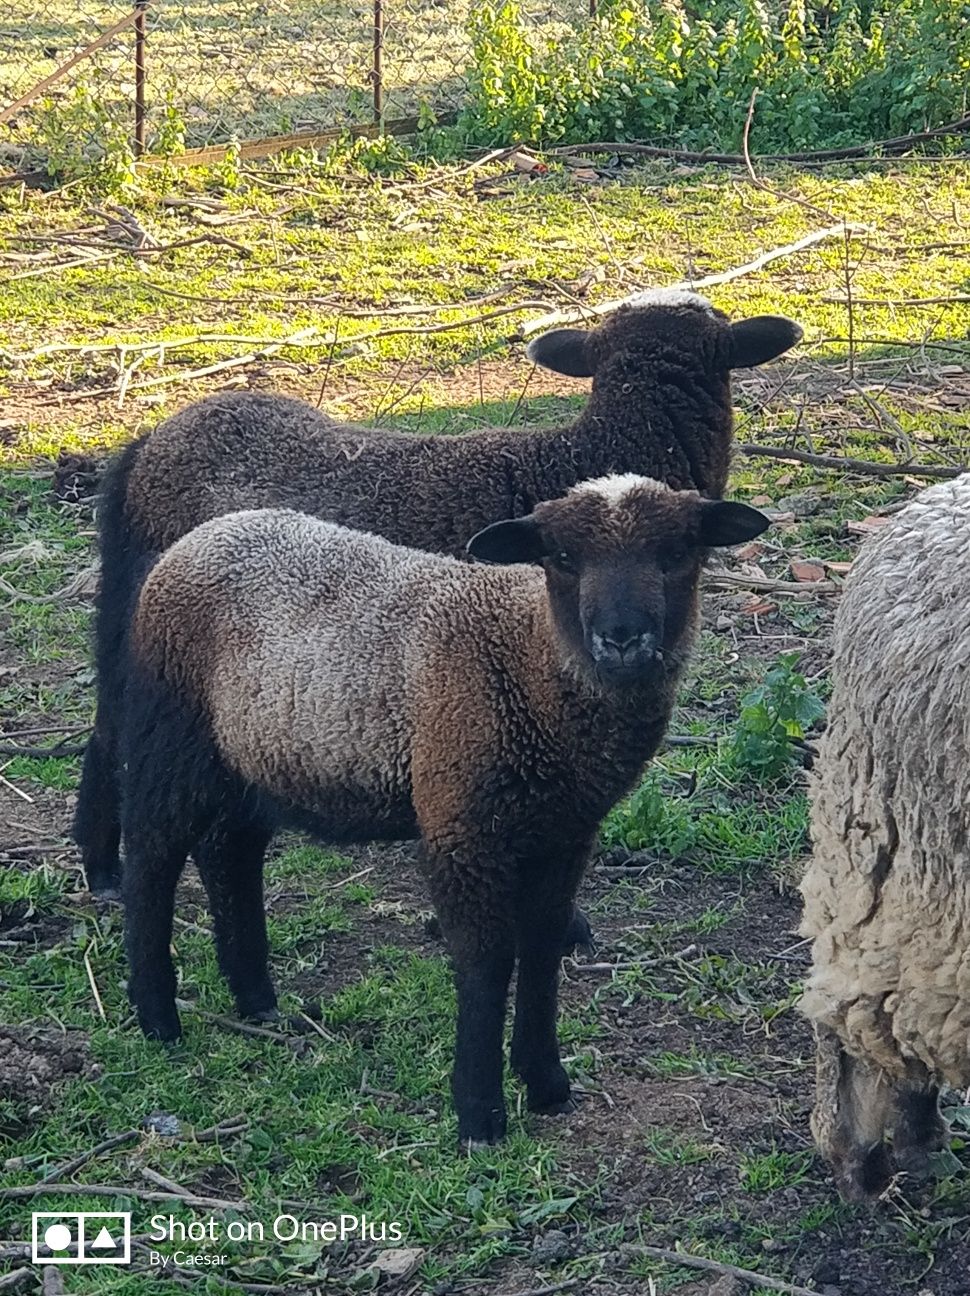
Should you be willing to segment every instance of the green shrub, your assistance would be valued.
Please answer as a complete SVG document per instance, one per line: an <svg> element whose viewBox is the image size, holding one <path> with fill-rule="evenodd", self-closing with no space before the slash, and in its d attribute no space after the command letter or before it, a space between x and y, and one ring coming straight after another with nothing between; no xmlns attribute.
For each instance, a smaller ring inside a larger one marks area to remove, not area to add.
<svg viewBox="0 0 970 1296"><path fill-rule="evenodd" d="M727 752L728 765L736 771L750 774L761 780L776 780L791 768L792 755L791 738L804 738L808 728L824 714L824 705L818 695L809 688L805 679L796 669L800 654L794 653L781 656L765 677L764 681L743 699L741 712Z"/></svg>
<svg viewBox="0 0 970 1296"><path fill-rule="evenodd" d="M580 19L552 35L532 32L517 0L491 0L471 7L472 101L459 123L468 138L482 144L642 139L699 148L738 148L752 91L760 91L755 137L758 152L838 146L939 126L966 114L970 45L970 5L952 0L829 0L824 4L797 0L693 0L601 0L595 17Z"/></svg>

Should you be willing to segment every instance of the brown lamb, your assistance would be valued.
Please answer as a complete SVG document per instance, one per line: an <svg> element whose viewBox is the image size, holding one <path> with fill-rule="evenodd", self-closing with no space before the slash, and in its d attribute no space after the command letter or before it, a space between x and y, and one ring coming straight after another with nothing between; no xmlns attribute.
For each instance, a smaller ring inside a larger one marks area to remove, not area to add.
<svg viewBox="0 0 970 1296"><path fill-rule="evenodd" d="M708 546L737 543L762 531L768 522L758 511L627 474L582 484L523 518L494 524L471 539L470 554L502 566L476 567L282 509L235 513L205 524L176 543L147 576L131 631L132 675L121 745L126 771L124 810L126 943L130 962L129 992L145 1034L168 1041L180 1035L170 948L176 881L191 851L209 893L219 957L241 1014L263 1017L275 1013L262 896L263 855L276 825L285 821L336 842L420 837L434 905L454 964L459 1006L453 1090L462 1142L493 1142L504 1135L502 1036L509 979L518 958L518 986L511 1060L536 1110L561 1108L571 1097L555 1034L559 959L579 881L603 816L635 783L662 739L696 630L699 574Z"/></svg>

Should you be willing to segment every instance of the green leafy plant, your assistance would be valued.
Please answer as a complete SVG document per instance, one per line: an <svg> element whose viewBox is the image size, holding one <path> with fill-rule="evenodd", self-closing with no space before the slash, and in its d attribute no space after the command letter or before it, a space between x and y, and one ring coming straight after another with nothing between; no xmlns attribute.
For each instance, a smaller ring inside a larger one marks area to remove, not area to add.
<svg viewBox="0 0 970 1296"><path fill-rule="evenodd" d="M112 95L110 84L102 80L88 81L80 80L67 95L42 99L31 141L31 149L43 158L47 174L62 181L88 179L94 187L108 194L122 190L133 178L134 157L130 128Z"/></svg>
<svg viewBox="0 0 970 1296"><path fill-rule="evenodd" d="M225 155L217 165L215 169L221 184L226 190L233 191L239 188L242 179L241 162L241 145L238 137L233 136L227 145Z"/></svg>
<svg viewBox="0 0 970 1296"><path fill-rule="evenodd" d="M695 842L697 827L683 798L672 796L662 788L660 772L654 766L647 771L641 784L628 798L613 809L604 822L601 835L604 847L618 846L628 850L661 849L674 856L682 854Z"/></svg>
<svg viewBox="0 0 970 1296"><path fill-rule="evenodd" d="M759 90L756 135L759 151L835 146L938 126L966 114L970 65L970 4L938 0L704 0L688 6L681 0L600 0L596 15L540 35L531 27L517 0L493 0L470 7L472 101L459 122L468 138L483 143L576 141L639 138L691 147L738 148L752 92Z"/></svg>
<svg viewBox="0 0 970 1296"><path fill-rule="evenodd" d="M808 728L824 715L824 705L820 697L810 689L805 678L796 670L800 654L787 654L781 656L767 674L763 682L743 699L741 712L727 754L728 762L733 769L767 780L777 779L791 767L791 740L804 738Z"/></svg>
<svg viewBox="0 0 970 1296"><path fill-rule="evenodd" d="M164 157L173 157L183 152L186 145L186 124L183 116L176 104L176 86L174 82L168 86L160 121L151 148L153 152Z"/></svg>

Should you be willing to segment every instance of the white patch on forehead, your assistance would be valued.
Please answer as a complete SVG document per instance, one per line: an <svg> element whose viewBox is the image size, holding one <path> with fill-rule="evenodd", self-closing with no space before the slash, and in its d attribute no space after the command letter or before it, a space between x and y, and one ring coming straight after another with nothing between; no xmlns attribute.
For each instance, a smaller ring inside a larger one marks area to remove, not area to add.
<svg viewBox="0 0 970 1296"><path fill-rule="evenodd" d="M710 301L698 293L681 289L652 289L635 294L626 299L625 305L633 308L654 307L677 307L686 306L703 311L713 316L714 309Z"/></svg>
<svg viewBox="0 0 970 1296"><path fill-rule="evenodd" d="M670 487L660 481L634 473L614 474L595 479L591 479L578 483L568 492L571 496L588 493L598 494L614 507L619 507L632 491L661 494L672 493Z"/></svg>

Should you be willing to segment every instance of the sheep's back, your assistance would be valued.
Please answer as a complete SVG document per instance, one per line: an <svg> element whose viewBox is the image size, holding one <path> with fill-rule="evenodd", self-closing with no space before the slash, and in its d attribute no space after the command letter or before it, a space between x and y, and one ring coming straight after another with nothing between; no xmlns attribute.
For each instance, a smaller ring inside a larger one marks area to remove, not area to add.
<svg viewBox="0 0 970 1296"><path fill-rule="evenodd" d="M289 511L269 510L222 516L199 527L166 552L147 579L136 612L132 641L136 660L202 712L223 758L242 778L311 813L332 813L331 790L339 785L348 801L340 809L350 828L356 814L392 819L402 811L407 792L410 739L405 693L404 647L409 626L438 584L463 566L452 560L401 549L385 541Z"/></svg>
<svg viewBox="0 0 970 1296"><path fill-rule="evenodd" d="M294 509L359 530L375 532L396 543L438 553L461 555L470 536L490 522L527 513L539 499L561 495L579 476L569 443L544 434L516 429L486 429L467 436L419 436L340 423L301 402L273 394L235 393L205 399L169 417L143 440L126 485L126 508L141 541L150 551L161 552L197 525L230 512L269 508Z"/></svg>
<svg viewBox="0 0 970 1296"><path fill-rule="evenodd" d="M970 1081L970 477L927 490L868 545L856 563L837 618L833 652L834 688L812 791L813 860L804 879L804 933L815 939L814 966L802 1007L812 1017L836 1029L848 1045L901 1074L907 1058L916 1058L960 1085Z"/></svg>

